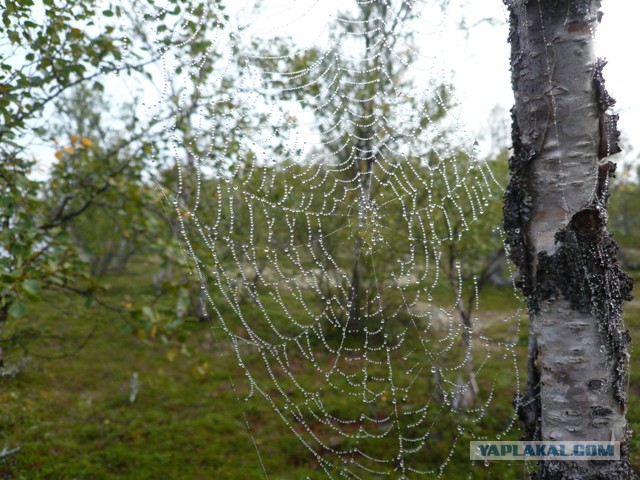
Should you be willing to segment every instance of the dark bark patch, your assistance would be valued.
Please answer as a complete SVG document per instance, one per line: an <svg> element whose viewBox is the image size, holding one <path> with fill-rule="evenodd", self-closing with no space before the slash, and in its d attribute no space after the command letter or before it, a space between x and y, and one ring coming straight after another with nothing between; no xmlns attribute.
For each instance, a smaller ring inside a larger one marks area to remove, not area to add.
<svg viewBox="0 0 640 480"><path fill-rule="evenodd" d="M513 404L518 416L523 423L525 428L525 434L520 440L531 441L540 440L540 434L541 430L540 425L541 420L540 409L539 393L536 389L528 388L524 395L515 394Z"/></svg>
<svg viewBox="0 0 640 480"><path fill-rule="evenodd" d="M620 133L617 127L618 115L612 115L604 113L601 113L599 123L599 133L600 139L598 151L599 160L620 152L621 148L619 147Z"/></svg>
<svg viewBox="0 0 640 480"><path fill-rule="evenodd" d="M571 33L582 33L589 34L592 32L592 28L590 24L588 23L579 23L575 22L577 23L572 23L568 25L568 32Z"/></svg>
<svg viewBox="0 0 640 480"><path fill-rule="evenodd" d="M596 428L603 428L608 427L611 423L612 418L614 414L613 410L605 407L598 406L593 408L590 414L590 425Z"/></svg>
<svg viewBox="0 0 640 480"><path fill-rule="evenodd" d="M610 161L609 160L606 164L599 165L598 172L597 197L602 205L606 207L608 202L609 194L608 183L609 185L609 179L615 177L616 164Z"/></svg>
<svg viewBox="0 0 640 480"><path fill-rule="evenodd" d="M569 22L592 23L597 16L599 5L591 0L569 0L569 8L567 14L567 21Z"/></svg>
<svg viewBox="0 0 640 480"><path fill-rule="evenodd" d="M594 73L594 81L598 103L601 112L604 113L609 108L615 105L616 101L608 92L605 86L605 82L603 74L603 70L607 63L606 59L598 58L596 62Z"/></svg>
<svg viewBox="0 0 640 480"><path fill-rule="evenodd" d="M617 259L618 245L606 230L604 209L599 204L593 207L587 208L574 215L568 226L556 233L556 242L560 245L555 254L549 256L545 251L538 255L537 280L532 302L536 312L541 301L556 299L562 297L569 301L573 309L598 318L603 345L610 351L619 368L615 371L614 386L614 395L624 405L626 401L625 376L625 367L627 363L627 345L630 338L628 332L622 330L622 302L631 300L632 280L622 269Z"/></svg>
<svg viewBox="0 0 640 480"><path fill-rule="evenodd" d="M522 273L526 272L530 264L531 255L525 240L525 228L530 219L534 201L528 191L528 175L527 171L531 161L535 156L535 152L525 149L521 142L521 137L515 116L514 109L512 109L512 140L514 148L514 153L509 160L509 168L511 176L510 182L505 192L503 211L503 222L506 235L507 253L518 269ZM531 285L524 279L528 279L529 275L523 274L520 286L527 296L531 290Z"/></svg>
<svg viewBox="0 0 640 480"><path fill-rule="evenodd" d="M591 412L592 417L610 417L614 413L611 409L604 407L597 406L592 409L592 414Z"/></svg>
<svg viewBox="0 0 640 480"><path fill-rule="evenodd" d="M598 392L605 384L604 380L598 379L593 379L588 382L587 381L587 386L590 390L594 392Z"/></svg>
<svg viewBox="0 0 640 480"><path fill-rule="evenodd" d="M593 238L599 232L602 227L602 223L598 211L595 209L589 208L580 211L575 214L572 220L572 224L573 228L578 235L589 238Z"/></svg>
<svg viewBox="0 0 640 480"><path fill-rule="evenodd" d="M594 71L594 83L598 105L599 117L600 141L598 151L599 160L606 157L621 152L619 145L620 137L620 132L617 127L618 115L614 115L606 113L608 109L614 106L616 102L606 89L603 74L603 69L607 62L603 59L598 59Z"/></svg>

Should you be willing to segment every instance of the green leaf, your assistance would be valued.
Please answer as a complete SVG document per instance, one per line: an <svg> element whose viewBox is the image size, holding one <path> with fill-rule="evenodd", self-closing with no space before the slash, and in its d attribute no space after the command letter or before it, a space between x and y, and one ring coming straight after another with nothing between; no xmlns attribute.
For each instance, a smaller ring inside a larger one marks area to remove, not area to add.
<svg viewBox="0 0 640 480"><path fill-rule="evenodd" d="M155 314L153 310L150 306L145 306L142 308L142 312L151 322L155 322L156 320Z"/></svg>
<svg viewBox="0 0 640 480"><path fill-rule="evenodd" d="M11 304L8 310L9 314L14 318L17 319L21 319L24 315L26 311L26 306L22 302L18 300L14 300Z"/></svg>
<svg viewBox="0 0 640 480"><path fill-rule="evenodd" d="M37 295L40 289L40 284L38 280L30 279L26 280L22 283L22 289L26 292L33 295Z"/></svg>

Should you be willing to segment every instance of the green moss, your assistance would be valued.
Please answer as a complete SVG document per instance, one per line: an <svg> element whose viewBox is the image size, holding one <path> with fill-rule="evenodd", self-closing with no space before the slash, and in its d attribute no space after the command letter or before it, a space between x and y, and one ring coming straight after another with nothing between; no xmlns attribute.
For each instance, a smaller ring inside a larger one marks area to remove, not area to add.
<svg viewBox="0 0 640 480"><path fill-rule="evenodd" d="M258 445L262 461L271 479L327 478L314 458L257 394L248 401L241 400L249 391L232 351L218 328L214 337L210 324L190 322L188 339L193 355L178 354L171 362L166 353L179 345L123 333L119 317L104 310L73 303L65 304L61 298L50 298L32 309L41 324L72 340L42 339L30 347L42 355L72 350L97 323L90 342L77 354L54 360L33 357L14 378L4 377L0 382L2 445L19 446L21 450L0 466L0 479L240 479L264 478L263 468L253 443ZM496 462L488 466L468 461L469 430L493 440L512 416L513 374L505 375L505 363L514 361L499 354L484 359L479 348L474 362L482 368L480 387L482 398L492 395L490 414L475 423L470 418L444 471L446 479L480 478L523 478L527 469L523 463ZM479 327L493 338L526 339L526 331L513 329L517 321L503 321L515 307L511 290L489 289L482 296ZM446 457L457 433L454 427L462 420L457 414L444 412L437 421L440 431L434 431L429 443L429 452L420 467L434 469ZM630 426L637 430L640 423L640 363L636 360L632 341L632 367L629 409ZM126 293L135 302L148 293L142 276L139 287L115 277L110 295L116 300ZM624 319L634 338L640 338L640 302L627 307ZM326 392L326 401L338 412L348 413L354 406L343 394ZM266 380L264 369L259 368L259 355L247 354L247 360L258 381ZM387 440L372 442L371 451L396 449L397 437L389 436ZM319 382L312 369L299 371L299 382L309 386ZM140 388L136 400L130 403L132 373L138 373ZM519 368L523 382L526 343L518 341ZM633 463L640 466L640 440L634 438L632 447ZM506 436L516 440L521 433L516 426ZM246 427L245 418L250 422L251 436ZM235 380L235 389L230 385L230 374Z"/></svg>

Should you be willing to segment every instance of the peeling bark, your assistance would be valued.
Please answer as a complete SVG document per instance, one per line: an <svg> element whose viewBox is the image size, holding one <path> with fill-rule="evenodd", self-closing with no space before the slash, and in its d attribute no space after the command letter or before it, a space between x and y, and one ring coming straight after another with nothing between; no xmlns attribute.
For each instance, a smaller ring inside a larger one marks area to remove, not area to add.
<svg viewBox="0 0 640 480"><path fill-rule="evenodd" d="M613 479L638 478L630 467L628 447L630 433L625 418L626 401L625 374L628 367L627 345L629 337L622 327L622 303L630 298L632 282L618 265L616 244L606 230L608 187L615 165L602 159L620 151L618 144L617 116L606 112L615 103L605 89L602 73L604 62L595 58L594 31L601 17L599 0L505 0L510 10L510 30L512 82L515 98L512 119L513 155L510 160L511 182L505 194L504 221L510 254L521 274L521 286L527 297L530 316L527 390L514 402L530 440L601 441L618 440L622 442L622 461L578 462L541 462L535 477L541 479Z"/></svg>

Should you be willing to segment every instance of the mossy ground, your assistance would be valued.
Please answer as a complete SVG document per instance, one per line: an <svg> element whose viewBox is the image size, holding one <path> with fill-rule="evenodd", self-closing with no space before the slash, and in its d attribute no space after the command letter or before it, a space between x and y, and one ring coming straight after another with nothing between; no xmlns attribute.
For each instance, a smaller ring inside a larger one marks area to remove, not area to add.
<svg viewBox="0 0 640 480"><path fill-rule="evenodd" d="M86 307L81 303L52 296L32 307L31 319L54 328L56 336L30 344L32 354L16 375L0 379L0 424L3 446L21 448L0 465L0 479L245 479L264 478L263 465L270 479L327 478L314 459L266 404L256 397L250 402L240 401L242 386L230 380L241 378L234 352L215 323L189 322L185 327L190 351L180 352L177 339L166 342L125 332L118 315L98 306ZM493 358L484 364L485 378L495 379L491 411L474 429L493 439L512 413L513 379L504 375L504 358ZM459 446L444 471L443 478L526 478L526 467L521 461L510 465L500 461L487 466L468 461L468 435L458 438ZM489 289L482 293L481 318L499 317L513 310L516 304L511 290ZM113 277L110 295L114 301L128 295L133 303L150 293L146 277ZM629 392L629 422L636 431L640 425L640 356L632 342L632 364ZM640 339L640 300L626 307L626 323L634 338ZM451 435L434 435L430 448L436 458L444 458L451 445ZM493 337L514 335L513 329L507 331L506 323L497 321L486 325L484 330ZM520 329L517 351L522 373L526 348L526 331ZM640 468L640 438L640 434L633 439L632 463ZM134 402L130 401L133 374L138 376L139 390ZM76 354L64 355L76 349L89 333L91 338ZM516 425L507 436L516 440L521 432ZM63 355L56 359L42 358L38 355ZM337 395L333 400L339 405L345 401ZM492 386L481 383L481 390Z"/></svg>

